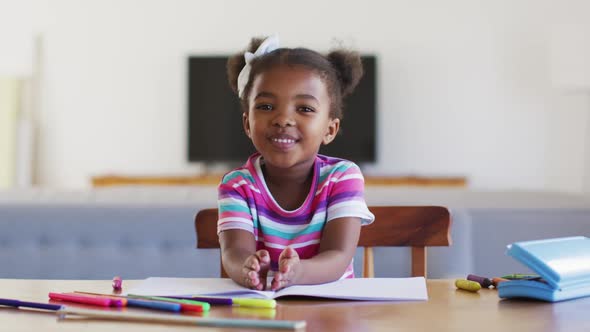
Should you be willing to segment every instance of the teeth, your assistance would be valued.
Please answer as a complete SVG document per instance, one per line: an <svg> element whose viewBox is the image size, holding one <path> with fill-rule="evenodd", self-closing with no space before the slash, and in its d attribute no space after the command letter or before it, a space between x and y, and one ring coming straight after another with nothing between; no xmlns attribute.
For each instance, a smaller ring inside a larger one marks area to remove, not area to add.
<svg viewBox="0 0 590 332"><path fill-rule="evenodd" d="M272 141L280 143L295 143L295 140L291 139L287 139L273 138Z"/></svg>

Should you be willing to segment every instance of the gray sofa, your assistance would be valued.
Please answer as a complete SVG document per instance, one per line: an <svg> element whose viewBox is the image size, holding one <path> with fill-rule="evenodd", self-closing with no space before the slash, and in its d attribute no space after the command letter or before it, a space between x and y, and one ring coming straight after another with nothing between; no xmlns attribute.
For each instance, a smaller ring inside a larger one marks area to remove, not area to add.
<svg viewBox="0 0 590 332"><path fill-rule="evenodd" d="M109 279L118 274L125 279L138 279L153 276L188 277L216 277L219 270L219 254L217 250L195 250L194 216L199 209L216 206L216 190L214 186L197 187L120 187L71 192L36 189L0 191L0 278L97 279ZM453 218L452 235L454 243L451 247L430 248L428 252L428 276L435 278L450 278L471 273L492 276L508 273L530 271L504 255L506 245L516 241L575 235L590 236L590 197L557 193L510 192L483 192L455 189L384 187L367 187L366 198L369 205L441 205L449 207ZM409 276L409 250L405 248L376 248L375 276ZM359 249L355 258L355 270L360 274L361 253Z"/></svg>

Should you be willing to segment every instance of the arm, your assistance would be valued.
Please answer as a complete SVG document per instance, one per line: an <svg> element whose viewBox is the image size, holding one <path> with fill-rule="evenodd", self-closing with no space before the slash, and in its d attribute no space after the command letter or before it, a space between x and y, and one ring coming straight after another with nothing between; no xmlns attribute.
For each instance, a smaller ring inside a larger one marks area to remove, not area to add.
<svg viewBox="0 0 590 332"><path fill-rule="evenodd" d="M231 229L221 232L219 235L221 250L223 267L232 280L243 286L256 289L261 290L266 288L266 278L270 265L270 256L266 250L262 250L256 251L256 242L253 234L247 231L238 229Z"/></svg>
<svg viewBox="0 0 590 332"><path fill-rule="evenodd" d="M256 243L254 235L253 218L247 201L251 194L248 189L247 183L239 173L229 173L224 177L218 188L218 209L219 213L218 224L218 233L221 250L223 267L232 280L241 285L251 288L261 290L266 287L266 278L270 263L270 256L266 250L256 251Z"/></svg>
<svg viewBox="0 0 590 332"><path fill-rule="evenodd" d="M286 248L279 259L279 273L276 274L271 286L273 290L279 289L294 284L315 284L329 282L339 279L343 274L346 268L350 263L355 253L359 239L361 223L359 218L349 217L345 217L335 219L327 223L321 237L319 253L311 259L299 260L297 253L291 248Z"/></svg>

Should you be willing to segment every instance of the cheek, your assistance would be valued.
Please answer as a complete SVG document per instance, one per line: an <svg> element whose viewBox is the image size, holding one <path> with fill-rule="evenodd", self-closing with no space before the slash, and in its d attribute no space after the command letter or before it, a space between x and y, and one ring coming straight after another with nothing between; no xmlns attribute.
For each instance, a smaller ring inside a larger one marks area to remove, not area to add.
<svg viewBox="0 0 590 332"><path fill-rule="evenodd" d="M322 121L316 125L318 126L315 127L315 131L322 136L328 133L329 131L329 124L330 124L329 120L325 120L327 121Z"/></svg>
<svg viewBox="0 0 590 332"><path fill-rule="evenodd" d="M264 126L261 125L260 122L252 121L250 123L250 136L252 139L256 139L258 140L262 139L259 137L264 136L264 135L265 129L264 131Z"/></svg>
<svg viewBox="0 0 590 332"><path fill-rule="evenodd" d="M252 132L260 128L259 124L253 119L251 117L249 120L250 129Z"/></svg>

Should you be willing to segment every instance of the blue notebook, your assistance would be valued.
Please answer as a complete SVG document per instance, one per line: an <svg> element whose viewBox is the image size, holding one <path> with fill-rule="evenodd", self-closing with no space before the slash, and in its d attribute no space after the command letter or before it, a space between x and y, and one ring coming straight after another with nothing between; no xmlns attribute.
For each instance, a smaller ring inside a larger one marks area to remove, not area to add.
<svg viewBox="0 0 590 332"><path fill-rule="evenodd" d="M567 300L586 296L590 296L590 239L582 236L558 238L521 242L517 242L508 246L507 254L530 268L538 274L540 278L535 280L513 280L498 284L498 293L501 298L513 298L517 297L537 299L552 302Z"/></svg>

